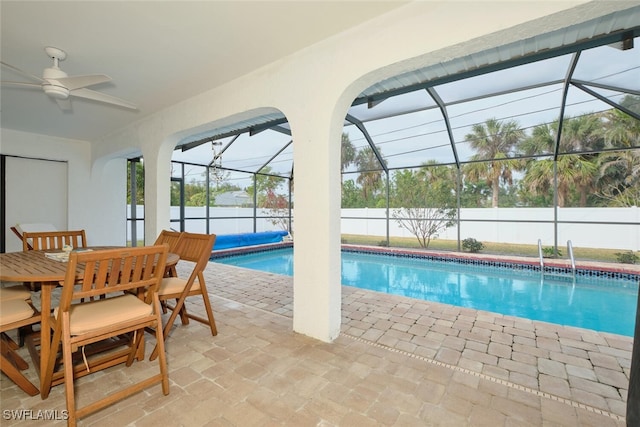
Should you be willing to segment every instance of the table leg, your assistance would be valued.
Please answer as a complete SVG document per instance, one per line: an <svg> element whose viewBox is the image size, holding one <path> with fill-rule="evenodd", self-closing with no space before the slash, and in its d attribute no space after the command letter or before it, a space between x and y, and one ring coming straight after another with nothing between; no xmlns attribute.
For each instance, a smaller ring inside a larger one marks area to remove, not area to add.
<svg viewBox="0 0 640 427"><path fill-rule="evenodd" d="M48 395L48 390L46 393L44 389L47 366L47 361L50 349L51 341L51 330L49 325L51 309L51 298L52 288L56 286L57 283L51 284L47 283L43 283L41 287L41 321L40 344L40 388L41 396L44 400Z"/></svg>

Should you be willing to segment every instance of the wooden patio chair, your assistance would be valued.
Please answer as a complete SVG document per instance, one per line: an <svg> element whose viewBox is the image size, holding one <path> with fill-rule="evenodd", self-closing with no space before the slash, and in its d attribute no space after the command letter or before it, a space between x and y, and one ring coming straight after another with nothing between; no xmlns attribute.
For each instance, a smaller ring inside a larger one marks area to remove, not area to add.
<svg viewBox="0 0 640 427"><path fill-rule="evenodd" d="M26 300L22 298L16 293L4 293L4 298L0 300L0 370L24 391L28 394L32 396L39 394L39 390L21 371L28 369L28 363L15 351L17 347L15 343L6 333L12 330L16 330L40 322L41 318L39 312L32 304L30 300Z"/></svg>
<svg viewBox="0 0 640 427"><path fill-rule="evenodd" d="M33 307L32 302L32 297L31 292L26 287L21 285L1 286L5 284L0 284L0 301L19 300L25 301ZM16 349L23 346L25 341L25 336L33 331L33 324L38 323L40 319L34 317L32 322L21 326L18 329L19 344L16 343L4 333L2 333L7 343L14 349Z"/></svg>
<svg viewBox="0 0 640 427"><path fill-rule="evenodd" d="M52 318L52 331L51 352L42 355L47 361L43 382L43 397L47 396L51 387L55 369L59 363L58 350L61 346L67 409L69 414L68 425L75 426L78 419L117 402L154 384L161 383L164 396L169 393L169 387L159 302L157 290L164 273L168 247L163 245L132 248L124 248L71 253L68 264L59 304ZM96 365L100 370L109 365L104 360L113 353L99 354L99 360L86 359L78 367L82 373L75 369L73 358L78 352L84 354L85 346L91 353L91 346L117 337L128 336L127 346L115 362L131 366L144 342L144 330L148 327L156 329L158 335L159 373L126 386L80 408L76 408L74 381L77 377L93 373ZM76 280L77 270L83 271L81 281Z"/></svg>
<svg viewBox="0 0 640 427"><path fill-rule="evenodd" d="M166 277L162 280L158 292L159 298L172 313L164 326L163 336L166 341L176 318L180 313L183 325L189 324L189 319L208 325L213 336L217 336L217 329L207 290L203 272L210 258L216 235L212 234L203 234L183 232L179 242L174 251L179 255L181 263L191 263L191 272L188 278L172 277ZM187 312L185 305L186 299L192 296L202 297L207 319ZM159 350L156 346L150 358L155 358ZM168 302L175 299L175 305L171 306Z"/></svg>
<svg viewBox="0 0 640 427"><path fill-rule="evenodd" d="M51 249L61 250L65 245L69 245L75 248L86 248L87 246L85 230L70 230L68 231L54 231L32 232L24 232L22 235L23 247L23 251L32 250L53 250Z"/></svg>
<svg viewBox="0 0 640 427"><path fill-rule="evenodd" d="M15 226L10 227L11 231L17 236L20 241L23 241L23 233L26 232L54 231L56 231L56 227L51 224L45 223L24 223L22 224L18 224ZM29 243L28 245L29 249L33 249L32 248Z"/></svg>
<svg viewBox="0 0 640 427"><path fill-rule="evenodd" d="M154 243L154 245L168 244L170 253L176 253L176 249L182 235L182 233L180 232L169 230L162 230ZM176 268L176 264L171 265L166 268L165 277L177 277Z"/></svg>
<svg viewBox="0 0 640 427"><path fill-rule="evenodd" d="M0 301L7 300L18 299L27 301L31 302L31 292L19 284L14 286L0 286Z"/></svg>
<svg viewBox="0 0 640 427"><path fill-rule="evenodd" d="M23 251L36 250L62 250L65 245L69 245L75 248L86 248L87 246L85 230L71 230L67 231L46 231L30 232L26 231L22 233ZM28 287L33 291L38 291L41 285L40 283L24 283Z"/></svg>

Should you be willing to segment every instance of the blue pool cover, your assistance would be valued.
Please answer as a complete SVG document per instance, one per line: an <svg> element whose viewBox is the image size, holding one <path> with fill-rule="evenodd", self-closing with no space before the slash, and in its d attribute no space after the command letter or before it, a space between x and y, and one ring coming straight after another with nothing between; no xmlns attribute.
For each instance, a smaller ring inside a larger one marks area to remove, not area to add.
<svg viewBox="0 0 640 427"><path fill-rule="evenodd" d="M279 230L277 231L272 231L253 233L230 234L224 235L217 235L214 245L213 250L225 249L238 247L283 242L283 237L288 235L288 232L284 230Z"/></svg>

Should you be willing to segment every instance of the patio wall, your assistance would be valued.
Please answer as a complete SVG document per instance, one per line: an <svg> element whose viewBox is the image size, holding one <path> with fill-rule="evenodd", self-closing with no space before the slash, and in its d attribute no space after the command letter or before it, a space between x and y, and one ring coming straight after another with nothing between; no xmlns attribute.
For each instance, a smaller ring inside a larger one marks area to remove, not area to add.
<svg viewBox="0 0 640 427"><path fill-rule="evenodd" d="M24 176L23 187L30 186L34 191L24 190L24 197L17 202L6 206L6 224L2 232L7 252L22 251L22 244L8 228L19 223L52 223L56 228L83 229L87 230L87 241L89 245L122 245L126 243L125 225L123 208L126 200L126 159L105 157L97 161L92 161L92 151L90 142L59 138L7 129L0 129L0 154L29 160L29 168L21 171ZM65 176L53 175L39 165L47 165L48 161L67 163ZM57 199L55 217L51 212L54 208L48 199ZM50 192L45 200L35 195L44 191ZM38 206L40 208L28 210L31 206ZM13 160L7 159L7 165ZM6 191L13 191L13 186Z"/></svg>

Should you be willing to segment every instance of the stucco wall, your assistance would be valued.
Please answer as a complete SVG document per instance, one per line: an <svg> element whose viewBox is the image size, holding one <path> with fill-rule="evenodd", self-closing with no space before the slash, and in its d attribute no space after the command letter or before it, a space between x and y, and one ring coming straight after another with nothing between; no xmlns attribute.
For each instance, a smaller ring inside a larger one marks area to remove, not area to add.
<svg viewBox="0 0 640 427"><path fill-rule="evenodd" d="M0 133L1 141L0 154L32 158L64 161L68 163L67 192L60 190L60 197L68 197L66 226L70 229L86 229L88 244L111 245L123 245L126 241L126 214L124 210L126 205L126 159L104 160L96 163L92 162L91 142L71 140L3 129ZM13 224L7 224L3 233L6 237L7 251L21 250L9 229ZM42 206L39 222L47 222L47 206ZM52 179L47 176L40 176L37 178L43 180ZM25 174L32 174L37 172L25 170ZM7 206L7 211L11 211L13 207ZM25 199L31 196L24 194Z"/></svg>

